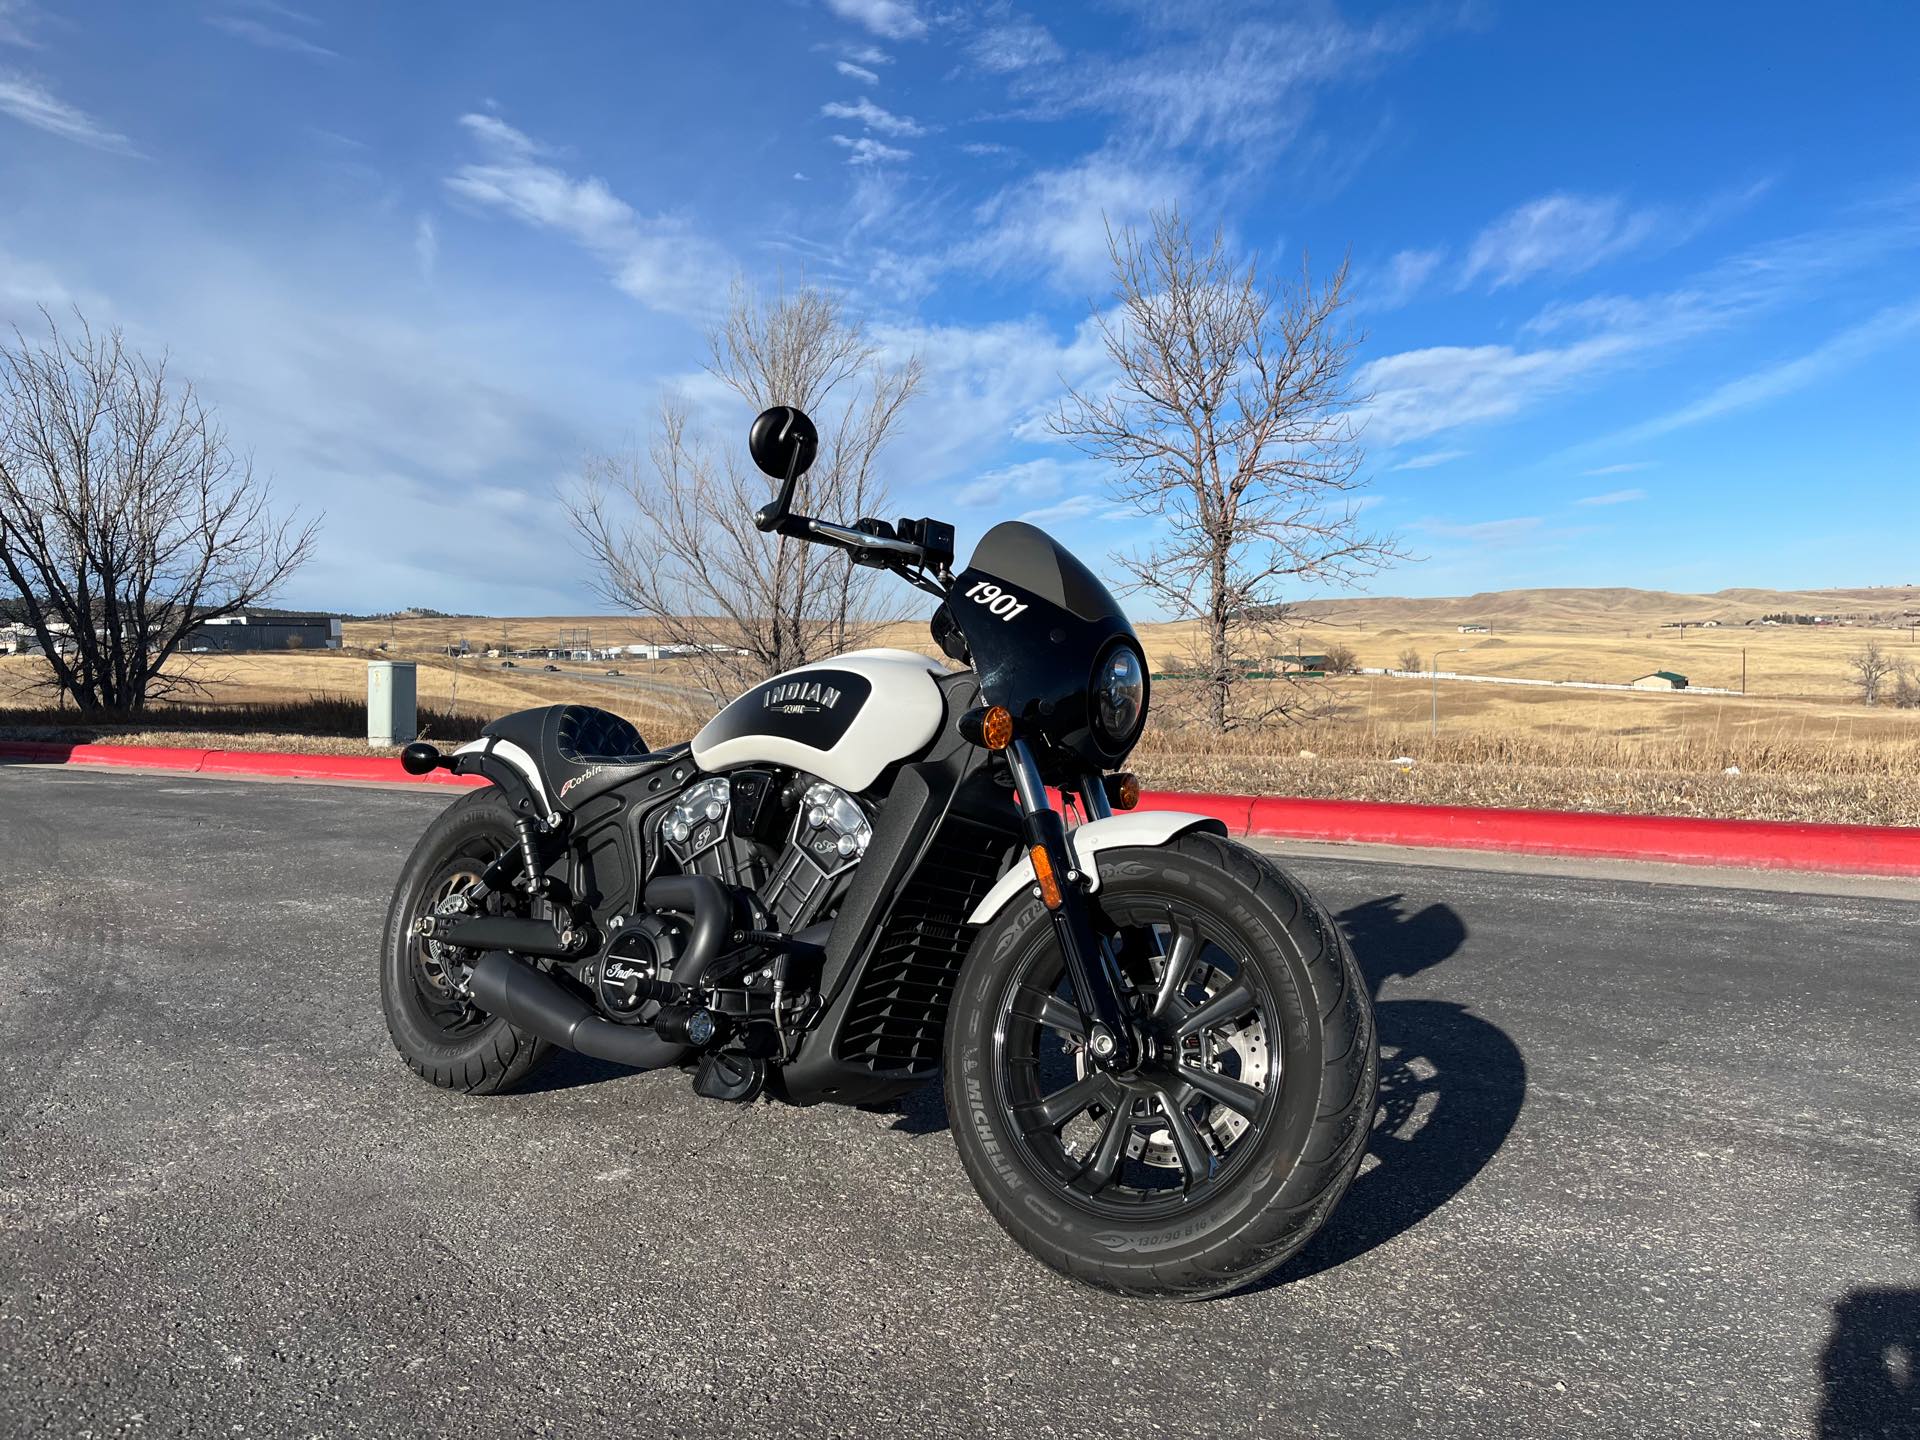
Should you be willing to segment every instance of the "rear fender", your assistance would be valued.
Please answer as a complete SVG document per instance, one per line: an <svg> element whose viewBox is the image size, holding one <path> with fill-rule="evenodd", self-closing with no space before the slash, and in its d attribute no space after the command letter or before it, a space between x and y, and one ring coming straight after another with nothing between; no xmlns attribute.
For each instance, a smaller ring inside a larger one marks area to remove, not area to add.
<svg viewBox="0 0 1920 1440"><path fill-rule="evenodd" d="M1123 813L1085 823L1067 833L1078 865L1088 878L1091 889L1099 889L1098 855L1104 850L1122 847L1158 847L1187 832L1203 832L1226 836L1229 830L1219 819L1185 812L1155 811ZM968 923L975 926L987 924L1009 901L1036 885L1031 861L1023 855L997 882L968 917Z"/></svg>
<svg viewBox="0 0 1920 1440"><path fill-rule="evenodd" d="M487 773L495 766L504 764L521 780L527 795L537 804L539 814L551 824L557 824L560 818L548 793L548 787L533 756L518 744L491 736L485 736L456 748L455 756L473 756L472 771L485 774L513 798L512 787L502 783L502 775Z"/></svg>

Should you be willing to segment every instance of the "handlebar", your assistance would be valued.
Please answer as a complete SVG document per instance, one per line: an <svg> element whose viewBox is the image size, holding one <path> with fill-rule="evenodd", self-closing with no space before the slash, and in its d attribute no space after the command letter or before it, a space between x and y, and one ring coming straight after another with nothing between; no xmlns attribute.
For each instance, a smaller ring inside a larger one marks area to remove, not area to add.
<svg viewBox="0 0 1920 1440"><path fill-rule="evenodd" d="M803 537L855 551L863 550L898 556L913 563L925 563L926 553L922 546L910 541L869 532L828 521L807 517L795 517L803 523L806 533Z"/></svg>
<svg viewBox="0 0 1920 1440"><path fill-rule="evenodd" d="M856 563L896 569L919 567L941 575L948 571L954 556L954 534L952 525L930 518L900 520L898 535L885 520L864 519L852 526L789 512L777 514L771 505L758 512L755 524L762 530L850 551Z"/></svg>

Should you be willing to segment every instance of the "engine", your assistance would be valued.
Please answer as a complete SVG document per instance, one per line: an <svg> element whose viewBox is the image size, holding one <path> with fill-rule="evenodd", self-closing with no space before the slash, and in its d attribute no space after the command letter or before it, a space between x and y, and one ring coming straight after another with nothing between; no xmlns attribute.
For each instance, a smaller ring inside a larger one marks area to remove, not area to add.
<svg viewBox="0 0 1920 1440"><path fill-rule="evenodd" d="M658 815L657 842L684 873L709 875L756 892L765 908L770 928L791 934L830 914L844 888L849 873L864 856L873 836L870 814L853 794L813 777L753 769L705 778L688 787Z"/></svg>

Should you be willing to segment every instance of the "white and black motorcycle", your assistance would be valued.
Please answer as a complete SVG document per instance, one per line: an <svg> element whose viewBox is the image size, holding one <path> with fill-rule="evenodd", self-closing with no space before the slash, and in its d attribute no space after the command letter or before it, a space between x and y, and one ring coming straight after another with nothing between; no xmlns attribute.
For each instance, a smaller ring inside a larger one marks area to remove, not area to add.
<svg viewBox="0 0 1920 1440"><path fill-rule="evenodd" d="M930 519L839 524L791 513L795 485L818 446L804 413L776 406L754 422L752 457L782 488L756 518L762 531L839 548L941 597L932 636L961 669L906 650L861 650L775 676L730 703L688 743L651 751L628 721L587 705L561 704L510 715L449 756L417 743L403 757L414 774L441 767L491 780L438 817L410 856L391 905L381 960L382 999L393 1041L412 1069L437 1086L489 1094L515 1085L556 1045L638 1068L689 1066L697 1093L722 1101L884 1103L945 1073L946 1105L964 1168L998 1222L1035 1257L1077 1279L1124 1294L1192 1298L1222 1294L1272 1270L1307 1243L1356 1174L1373 1120L1378 1061L1369 995L1341 933L1298 883L1208 817L1137 809L1138 783L1119 772L1145 722L1150 684L1138 638L1103 583L1042 530L1013 521L992 527L956 576L952 526Z"/></svg>

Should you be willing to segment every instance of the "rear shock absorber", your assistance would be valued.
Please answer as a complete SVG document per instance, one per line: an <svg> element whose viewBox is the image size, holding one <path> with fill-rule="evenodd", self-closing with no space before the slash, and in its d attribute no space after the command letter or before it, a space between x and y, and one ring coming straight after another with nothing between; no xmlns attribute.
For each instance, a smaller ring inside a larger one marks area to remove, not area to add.
<svg viewBox="0 0 1920 1440"><path fill-rule="evenodd" d="M516 813L515 821L523 867L522 886L531 894L538 894L545 889L545 880L539 855L535 823L531 817Z"/></svg>

